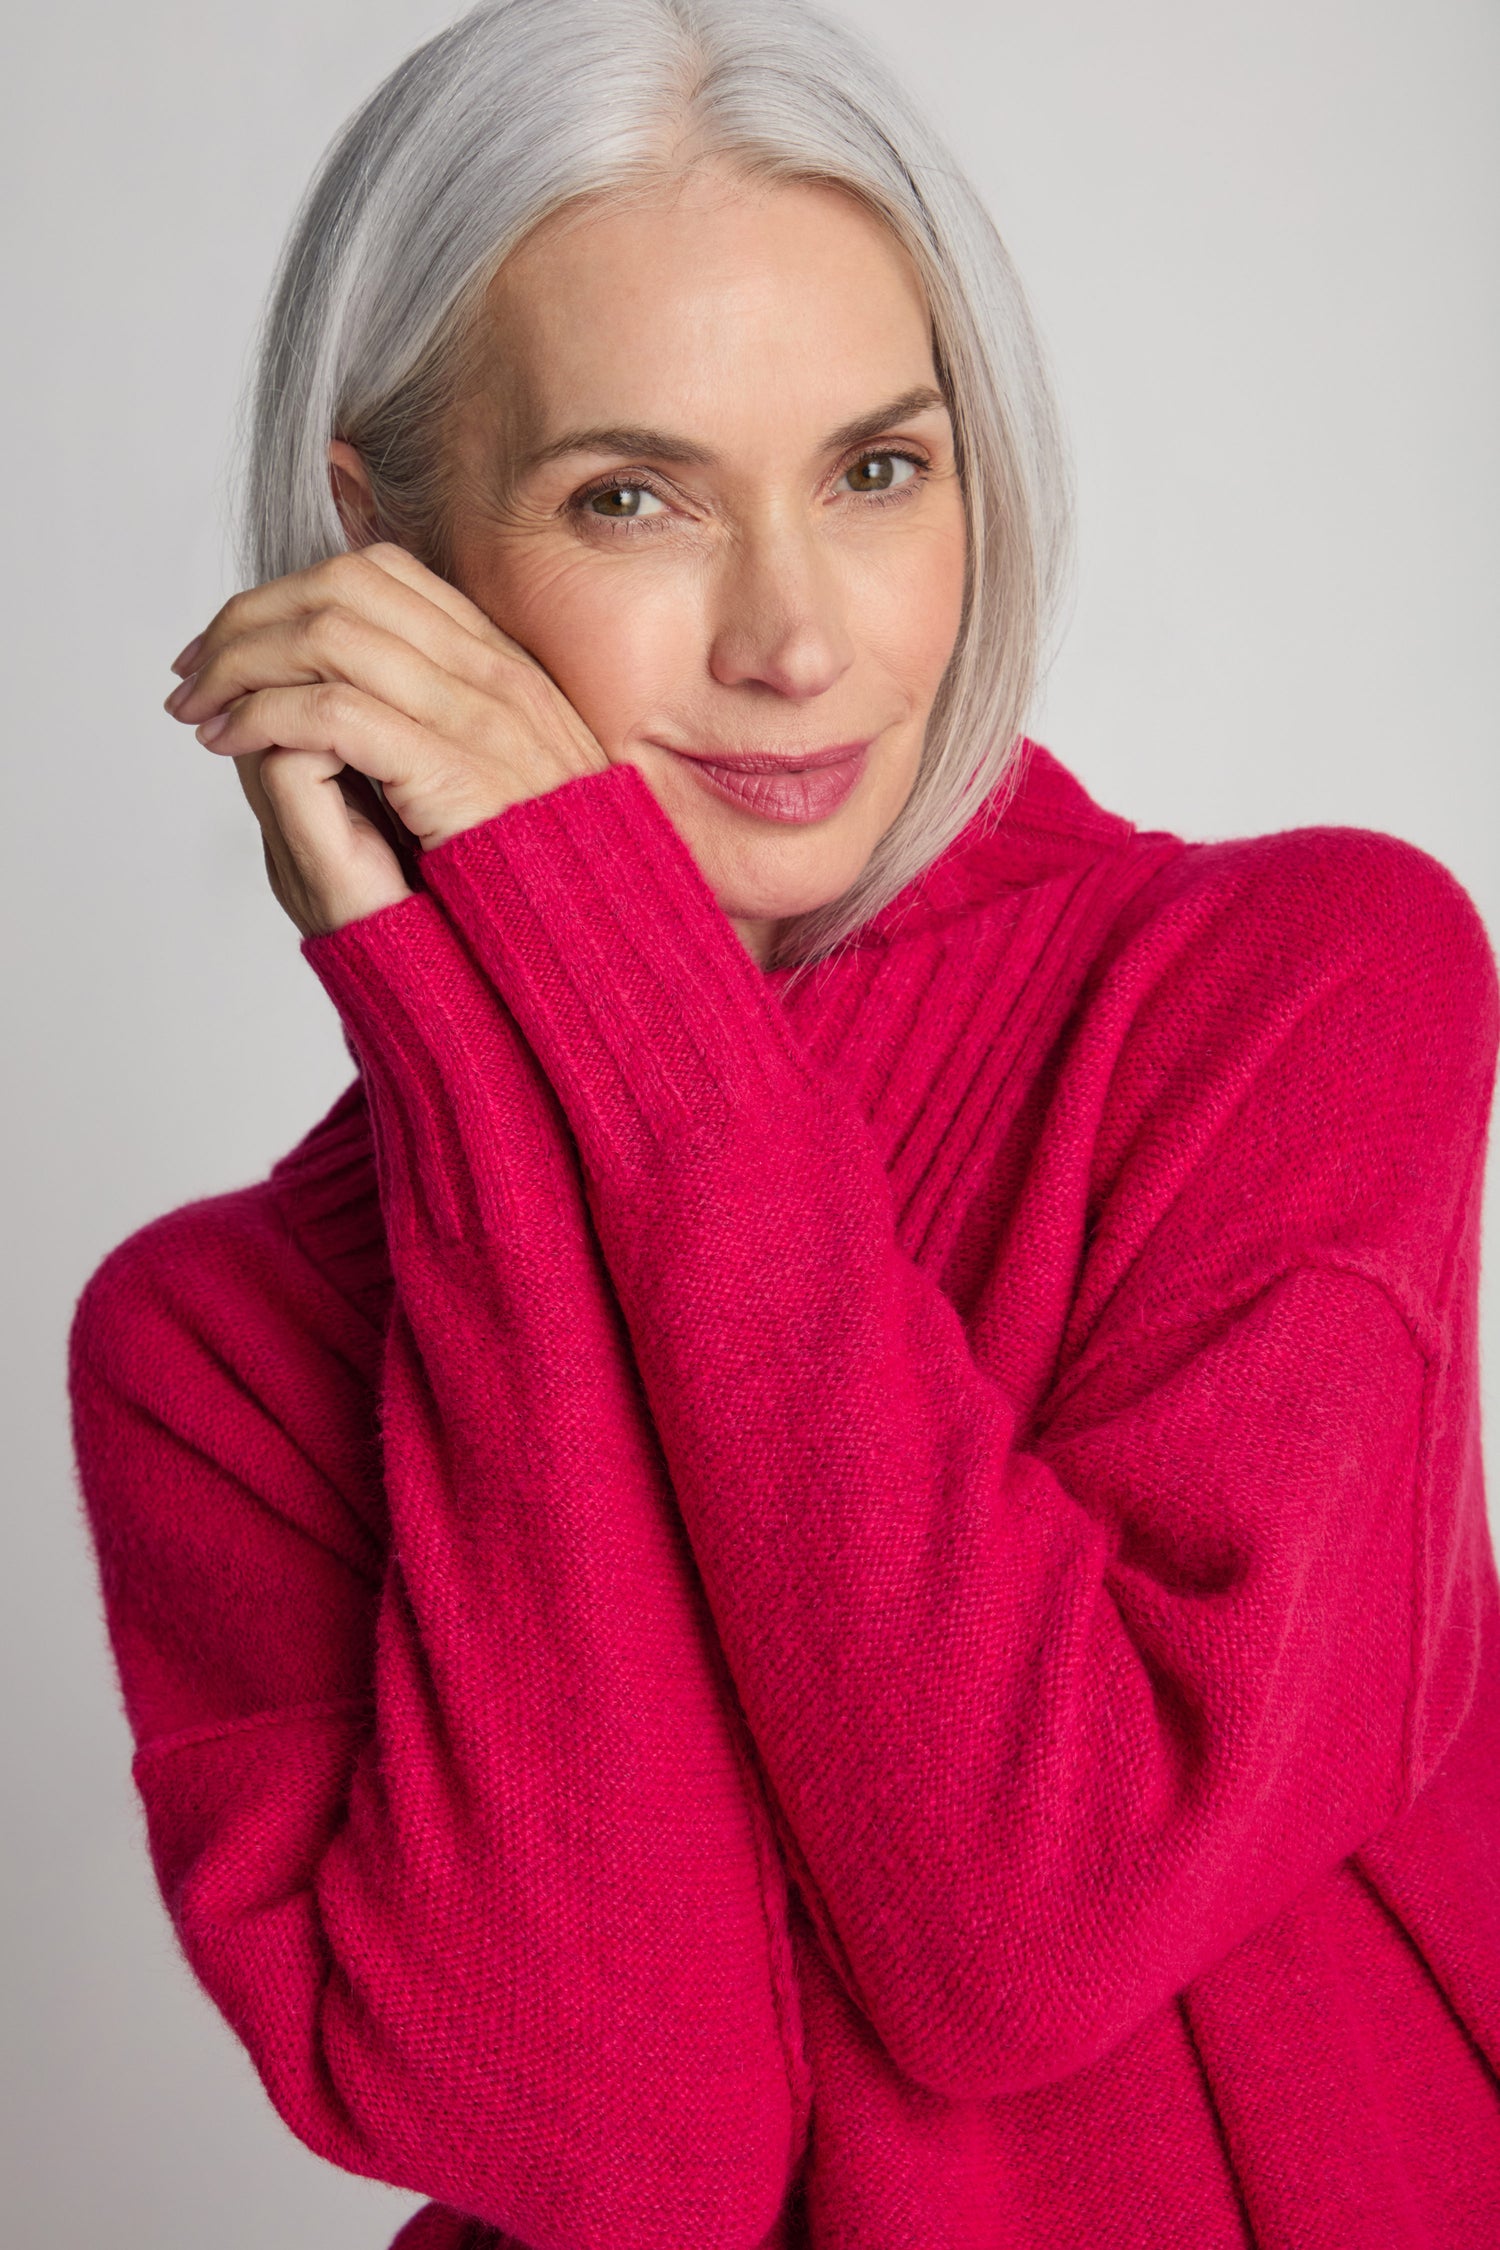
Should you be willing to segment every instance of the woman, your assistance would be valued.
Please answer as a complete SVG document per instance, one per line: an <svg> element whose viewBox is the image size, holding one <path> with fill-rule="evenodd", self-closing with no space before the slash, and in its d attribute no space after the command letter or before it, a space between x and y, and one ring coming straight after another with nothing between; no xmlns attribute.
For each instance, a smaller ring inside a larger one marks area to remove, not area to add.
<svg viewBox="0 0 1500 2250"><path fill-rule="evenodd" d="M848 34L785 0L505 0L415 53L345 129L296 224L267 323L251 470L251 581L183 651L169 709L237 769L262 827L270 879L341 1019L358 1077L268 1180L170 1213L111 1252L79 1301L70 1364L79 1459L158 1880L186 1955L297 2136L334 2163L426 2194L404 2250L488 2246L1443 2246L1500 2241L1500 1608L1479 1461L1476 1326L1480 1191L1497 1034L1496 970L1476 911L1450 873L1410 845L1348 828L1194 845L1103 810L1023 728L1065 517L1054 424L1022 300L992 230L940 147Z"/></svg>

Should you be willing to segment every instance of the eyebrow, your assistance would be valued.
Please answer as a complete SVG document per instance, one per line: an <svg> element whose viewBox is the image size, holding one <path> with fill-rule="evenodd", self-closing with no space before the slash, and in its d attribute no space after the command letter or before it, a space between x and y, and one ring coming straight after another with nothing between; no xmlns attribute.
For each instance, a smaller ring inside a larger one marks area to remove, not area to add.
<svg viewBox="0 0 1500 2250"><path fill-rule="evenodd" d="M518 457L511 465L512 479L519 480L550 461L578 452L648 457L694 466L712 466L716 457L710 449L679 435L646 425L621 424L596 426L569 431ZM912 388L877 409L841 426L825 439L823 451L838 452L875 437L900 422L932 409L947 409L947 401L937 389L925 384Z"/></svg>

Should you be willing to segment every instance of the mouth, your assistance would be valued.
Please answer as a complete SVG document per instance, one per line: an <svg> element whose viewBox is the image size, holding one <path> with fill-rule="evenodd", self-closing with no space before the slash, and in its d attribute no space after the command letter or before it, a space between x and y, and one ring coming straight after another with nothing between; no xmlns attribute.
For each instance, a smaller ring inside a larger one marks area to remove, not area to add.
<svg viewBox="0 0 1500 2250"><path fill-rule="evenodd" d="M702 786L719 799L774 823L808 824L831 816L855 790L864 772L870 743L864 740L798 754L738 753L675 750L670 753L684 760Z"/></svg>
<svg viewBox="0 0 1500 2250"><path fill-rule="evenodd" d="M773 774L812 771L843 764L870 746L867 738L814 751L762 752L738 752L716 748L688 749L667 745L675 755L732 772L755 774Z"/></svg>

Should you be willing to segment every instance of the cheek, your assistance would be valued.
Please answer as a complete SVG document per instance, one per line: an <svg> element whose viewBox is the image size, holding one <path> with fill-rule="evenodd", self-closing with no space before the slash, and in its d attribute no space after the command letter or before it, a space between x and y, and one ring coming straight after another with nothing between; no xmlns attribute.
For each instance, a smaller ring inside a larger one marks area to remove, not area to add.
<svg viewBox="0 0 1500 2250"><path fill-rule="evenodd" d="M938 540L912 604L912 627L914 639L934 692L950 659L961 627L964 601L968 536L960 504L955 520Z"/></svg>
<svg viewBox="0 0 1500 2250"><path fill-rule="evenodd" d="M953 518L904 529L899 536L888 535L871 550L850 591L860 615L860 639L884 670L897 677L916 699L925 700L934 694L952 653L962 619L966 548L965 529L961 512Z"/></svg>
<svg viewBox="0 0 1500 2250"><path fill-rule="evenodd" d="M675 700L703 668L701 602L682 570L652 569L643 557L624 562L591 555L520 553L494 562L482 593L472 595L494 620L541 663L605 749L620 747L633 726Z"/></svg>

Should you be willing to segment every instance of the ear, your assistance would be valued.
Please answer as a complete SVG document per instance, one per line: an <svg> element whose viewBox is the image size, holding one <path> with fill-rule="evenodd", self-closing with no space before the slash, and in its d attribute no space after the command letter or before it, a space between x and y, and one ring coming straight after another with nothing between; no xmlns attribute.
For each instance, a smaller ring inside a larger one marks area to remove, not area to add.
<svg viewBox="0 0 1500 2250"><path fill-rule="evenodd" d="M372 485L360 453L343 439L333 439L328 448L330 485L342 526L351 550L374 543L381 537Z"/></svg>

